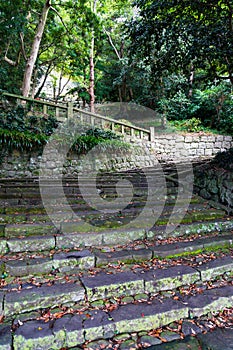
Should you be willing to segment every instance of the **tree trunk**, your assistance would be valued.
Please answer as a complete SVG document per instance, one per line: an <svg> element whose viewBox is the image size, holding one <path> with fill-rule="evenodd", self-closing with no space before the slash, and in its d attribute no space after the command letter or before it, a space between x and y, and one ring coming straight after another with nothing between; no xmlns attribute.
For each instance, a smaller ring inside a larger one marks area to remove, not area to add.
<svg viewBox="0 0 233 350"><path fill-rule="evenodd" d="M42 37L44 30L47 18L48 13L51 6L50 0L46 0L43 8L42 12L36 32L32 46L30 56L27 61L26 65L22 87L22 95L26 97L28 97L30 90L30 86L34 67L38 54Z"/></svg>
<svg viewBox="0 0 233 350"><path fill-rule="evenodd" d="M39 97L40 94L45 84L47 79L53 68L52 66L52 62L50 62L48 66L42 82L35 95L35 98Z"/></svg>
<svg viewBox="0 0 233 350"><path fill-rule="evenodd" d="M95 111L95 106L94 108L95 98L95 90L94 92L95 84L94 63L94 54L95 36L94 29L92 29L91 47L90 50L90 60L89 58L90 66L90 83L89 87L90 103L90 110L93 114ZM95 15L96 12L96 6L97 0L93 0L93 6L92 10Z"/></svg>
<svg viewBox="0 0 233 350"><path fill-rule="evenodd" d="M191 99L193 93L193 89L194 75L194 67L192 63L190 69L189 85L189 91L188 95Z"/></svg>
<svg viewBox="0 0 233 350"><path fill-rule="evenodd" d="M36 87L37 81L38 72L38 68L37 67L34 71L34 74L32 88L31 97L34 98L35 94Z"/></svg>

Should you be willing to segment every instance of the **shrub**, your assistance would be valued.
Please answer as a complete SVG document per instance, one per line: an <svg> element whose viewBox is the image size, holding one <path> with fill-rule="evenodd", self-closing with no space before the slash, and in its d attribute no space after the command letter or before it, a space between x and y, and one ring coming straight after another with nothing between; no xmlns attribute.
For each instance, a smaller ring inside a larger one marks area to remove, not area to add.
<svg viewBox="0 0 233 350"><path fill-rule="evenodd" d="M184 92L180 91L179 91L171 98L165 98L161 99L158 103L159 107L159 112L165 114L168 120L183 120L192 117L198 108L199 107L192 103L191 99L190 99L186 96Z"/></svg>

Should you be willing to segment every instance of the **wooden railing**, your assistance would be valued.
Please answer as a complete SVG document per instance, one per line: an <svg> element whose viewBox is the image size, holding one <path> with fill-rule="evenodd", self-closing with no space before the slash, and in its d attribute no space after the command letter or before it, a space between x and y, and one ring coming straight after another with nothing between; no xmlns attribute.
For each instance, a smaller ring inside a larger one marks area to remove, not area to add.
<svg viewBox="0 0 233 350"><path fill-rule="evenodd" d="M91 126L111 129L112 131L119 132L123 135L129 135L133 137L137 137L141 139L145 139L149 141L153 141L155 133L154 127L150 127L150 130L143 128L139 127L128 124L119 120L119 121L112 118L93 113L74 107L73 103L70 102L59 104L48 102L41 99L36 99L28 98L21 96L4 92L2 94L5 98L12 99L23 105L23 102L30 110L41 113L43 115L48 115L50 114L58 120L62 122L68 118L76 118L82 123L90 124Z"/></svg>

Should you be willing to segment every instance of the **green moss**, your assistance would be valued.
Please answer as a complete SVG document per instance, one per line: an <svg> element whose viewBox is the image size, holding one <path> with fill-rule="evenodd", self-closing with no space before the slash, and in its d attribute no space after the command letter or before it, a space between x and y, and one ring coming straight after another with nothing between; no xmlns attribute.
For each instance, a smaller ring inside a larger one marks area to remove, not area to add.
<svg viewBox="0 0 233 350"><path fill-rule="evenodd" d="M212 244L214 245L205 248L192 251L178 253L176 254L166 256L164 259L173 259L171 258L194 256L200 254L211 252L218 252L222 251L229 254L230 250L229 244L225 244L225 242L222 246L221 244L216 245Z"/></svg>

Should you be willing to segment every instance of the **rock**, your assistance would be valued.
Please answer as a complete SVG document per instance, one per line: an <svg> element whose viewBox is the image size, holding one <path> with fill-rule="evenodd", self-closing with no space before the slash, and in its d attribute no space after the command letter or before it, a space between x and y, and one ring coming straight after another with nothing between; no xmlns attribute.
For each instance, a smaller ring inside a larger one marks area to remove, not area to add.
<svg viewBox="0 0 233 350"><path fill-rule="evenodd" d="M143 347L147 347L151 345L157 345L162 343L163 342L159 339L158 338L147 335L145 335L140 338L140 343L141 343Z"/></svg>
<svg viewBox="0 0 233 350"><path fill-rule="evenodd" d="M199 334L197 337L198 341L199 341L202 348L202 350L223 350L221 349L228 350L233 350L233 329L222 329L218 328L213 331L214 332L209 332L205 334Z"/></svg>
<svg viewBox="0 0 233 350"><path fill-rule="evenodd" d="M133 339L129 339L125 341L120 344L119 350L128 350L135 349L136 347L136 343Z"/></svg>
<svg viewBox="0 0 233 350"><path fill-rule="evenodd" d="M3 350L11 350L12 338L11 329L11 325L5 324L0 324L0 349Z"/></svg>
<svg viewBox="0 0 233 350"><path fill-rule="evenodd" d="M185 337L189 335L194 335L200 333L202 331L200 327L199 327L195 324L189 321L185 321L187 320L183 321L182 326L182 333L183 333Z"/></svg>
<svg viewBox="0 0 233 350"><path fill-rule="evenodd" d="M165 343L157 345L152 346L147 349L148 350L200 350L199 342L198 342L196 338L192 337L187 337L186 339L178 341L173 341L170 343Z"/></svg>
<svg viewBox="0 0 233 350"><path fill-rule="evenodd" d="M165 330L167 331L164 331L159 335L163 338L169 342L175 340L180 339L180 335L179 334L175 332L169 331Z"/></svg>

